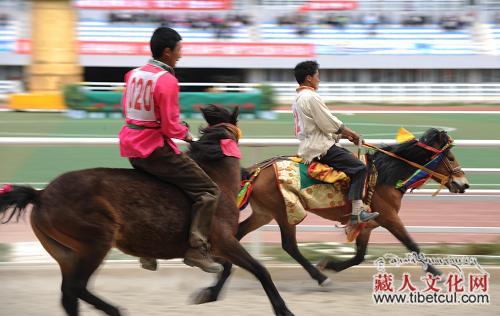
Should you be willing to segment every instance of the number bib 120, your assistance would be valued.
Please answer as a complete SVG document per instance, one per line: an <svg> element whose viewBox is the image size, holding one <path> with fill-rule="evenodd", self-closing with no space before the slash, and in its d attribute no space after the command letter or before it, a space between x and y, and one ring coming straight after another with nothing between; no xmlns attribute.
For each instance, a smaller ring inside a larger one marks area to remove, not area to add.
<svg viewBox="0 0 500 316"><path fill-rule="evenodd" d="M167 71L165 71L154 73L143 71L139 69L135 69L129 79L127 86L127 92L125 101L126 107L126 114L127 118L142 121L157 121L154 108L154 100L153 96L156 83L159 77Z"/></svg>

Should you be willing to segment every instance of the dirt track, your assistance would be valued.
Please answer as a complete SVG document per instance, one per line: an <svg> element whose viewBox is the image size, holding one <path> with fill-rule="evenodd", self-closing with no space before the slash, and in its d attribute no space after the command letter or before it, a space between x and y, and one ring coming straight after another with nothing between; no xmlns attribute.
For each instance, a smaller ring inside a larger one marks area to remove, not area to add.
<svg viewBox="0 0 500 316"><path fill-rule="evenodd" d="M177 266L172 267L162 266L159 272L150 272L141 270L134 264L109 264L100 271L91 287L99 295L122 308L125 315L272 315L271 306L258 281L245 272L239 271L230 281L223 299L219 302L202 305L189 305L189 296L197 289L211 283L212 277L196 270ZM283 266L269 269L281 294L295 315L358 315L362 314L375 315L497 315L500 307L500 291L499 284L500 270L488 270L492 275L490 286L491 305L473 305L456 305L451 306L439 305L430 306L400 305L375 305L372 301L372 275L376 272L372 266L329 275L334 284L325 289L319 287L300 268ZM54 265L34 266L10 266L0 266L0 315L15 315L32 316L63 315L59 302L60 277L58 267ZM82 302L79 306L83 316L102 315ZM412 269L412 278L418 279L422 272Z"/></svg>

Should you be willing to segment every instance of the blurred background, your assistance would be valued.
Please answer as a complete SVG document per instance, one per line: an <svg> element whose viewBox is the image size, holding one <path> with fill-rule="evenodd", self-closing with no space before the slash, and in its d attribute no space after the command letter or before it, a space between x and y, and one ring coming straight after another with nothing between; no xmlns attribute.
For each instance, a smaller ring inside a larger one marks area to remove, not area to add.
<svg viewBox="0 0 500 316"><path fill-rule="evenodd" d="M336 115L374 144L391 143L399 127L405 127L419 137L429 127L445 128L456 141L454 152L472 184L466 195L455 195L443 191L435 198L430 197L439 185L432 182L404 197L401 216L415 240L426 253L438 255L472 255L493 268L500 262L500 161L500 0L338 0L267 0L85 1L42 0L24 1L0 0L0 183L28 184L41 189L52 179L65 171L95 167L129 167L128 160L119 157L116 136L123 123L120 104L124 73L143 64L150 58L149 38L157 26L173 27L183 36L183 57L175 69L181 88L180 102L182 114L195 134L204 123L199 113L199 106L211 103L241 108L243 167L276 155L296 153L291 106L297 85L293 76L293 68L300 61L312 59L319 62L322 82L318 91ZM346 243L344 233L330 222L311 214L297 228L301 251L314 262L328 254L343 260L353 256L355 245ZM27 221L0 226L0 262L13 264L46 263L52 260L40 246ZM242 240L247 248L265 263L296 264L281 248L278 228L272 223ZM372 234L366 265L387 251L401 254L406 251L389 232L379 230ZM134 259L114 251L108 259L126 262ZM457 314L475 311L456 309ZM484 308L479 314L488 314L491 310ZM248 209L241 214L243 219L250 213Z"/></svg>

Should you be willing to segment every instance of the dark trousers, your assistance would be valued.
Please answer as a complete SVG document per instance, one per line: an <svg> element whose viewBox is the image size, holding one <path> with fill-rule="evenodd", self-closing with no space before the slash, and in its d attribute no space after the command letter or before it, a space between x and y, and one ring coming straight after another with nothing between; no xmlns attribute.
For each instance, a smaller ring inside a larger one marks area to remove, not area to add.
<svg viewBox="0 0 500 316"><path fill-rule="evenodd" d="M217 205L220 194L219 188L194 160L184 153L176 154L171 147L166 144L158 148L146 158L130 158L131 165L137 169L146 172L155 176L161 180L175 185L185 192L190 199L194 202L192 208L193 212L190 233L190 245L195 248L199 247L207 243L211 229L211 225Z"/></svg>
<svg viewBox="0 0 500 316"><path fill-rule="evenodd" d="M367 167L348 150L342 147L333 145L324 155L320 157L319 161L347 174L351 179L348 197L351 201L362 199L364 183L367 172Z"/></svg>

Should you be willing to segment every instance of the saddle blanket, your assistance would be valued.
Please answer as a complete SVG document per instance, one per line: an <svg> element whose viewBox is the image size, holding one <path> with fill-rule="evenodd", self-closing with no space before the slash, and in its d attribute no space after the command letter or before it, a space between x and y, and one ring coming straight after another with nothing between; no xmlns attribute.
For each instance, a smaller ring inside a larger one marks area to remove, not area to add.
<svg viewBox="0 0 500 316"><path fill-rule="evenodd" d="M336 171L332 171L328 176L328 180L335 183L326 183L309 177L308 172L308 166L295 160L281 160L274 164L276 179L281 193L285 202L287 215L288 223L295 225L299 224L307 215L307 211L312 210L330 209L331 208L342 207L347 204L346 195L349 184L349 178L344 172Z"/></svg>

